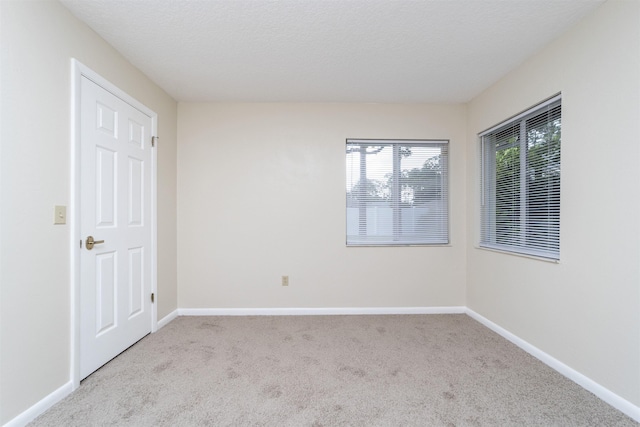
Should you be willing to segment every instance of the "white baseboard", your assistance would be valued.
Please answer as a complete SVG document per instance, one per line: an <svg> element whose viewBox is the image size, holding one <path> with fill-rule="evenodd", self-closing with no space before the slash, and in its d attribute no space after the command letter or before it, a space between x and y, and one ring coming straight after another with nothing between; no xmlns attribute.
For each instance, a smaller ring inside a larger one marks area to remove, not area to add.
<svg viewBox="0 0 640 427"><path fill-rule="evenodd" d="M172 312L157 322L157 330L161 329L173 320L179 316L179 312L177 309Z"/></svg>
<svg viewBox="0 0 640 427"><path fill-rule="evenodd" d="M464 314L466 309L464 306L453 306L451 307L349 307L327 308L186 308L178 309L178 315L183 316L275 316L298 315L377 315L400 314Z"/></svg>
<svg viewBox="0 0 640 427"><path fill-rule="evenodd" d="M610 405L619 410L636 421L640 422L640 407L637 406L616 394L541 350L520 338L477 313L467 307L466 314L511 342L538 359L550 367L592 393Z"/></svg>
<svg viewBox="0 0 640 427"><path fill-rule="evenodd" d="M60 387L38 402L5 424L3 427L22 427L30 422L67 396L73 391L73 385L71 381Z"/></svg>

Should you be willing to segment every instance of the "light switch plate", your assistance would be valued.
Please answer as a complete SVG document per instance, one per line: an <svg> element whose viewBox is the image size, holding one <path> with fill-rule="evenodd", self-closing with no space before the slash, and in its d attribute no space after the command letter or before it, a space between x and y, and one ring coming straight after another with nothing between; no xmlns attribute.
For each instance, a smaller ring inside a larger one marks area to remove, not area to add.
<svg viewBox="0 0 640 427"><path fill-rule="evenodd" d="M60 206L56 205L54 208L54 224L66 224L66 206Z"/></svg>

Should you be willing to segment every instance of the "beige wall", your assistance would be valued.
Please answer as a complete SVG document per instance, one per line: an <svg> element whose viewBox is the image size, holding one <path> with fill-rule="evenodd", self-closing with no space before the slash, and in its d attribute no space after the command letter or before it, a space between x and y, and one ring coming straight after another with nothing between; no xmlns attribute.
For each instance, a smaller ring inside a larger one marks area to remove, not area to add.
<svg viewBox="0 0 640 427"><path fill-rule="evenodd" d="M640 205L639 131L640 115L640 2L611 0L569 32L468 104L468 231L467 306L636 405L640 405L640 235L639 231ZM561 90L563 97L561 224L561 261L557 264L476 249L478 177L477 133Z"/></svg>
<svg viewBox="0 0 640 427"><path fill-rule="evenodd" d="M248 104L180 103L178 110L178 234L179 308L361 307L460 306L465 303L465 106L346 104ZM450 139L451 247L345 248L345 138L381 138ZM290 275L290 286L282 287L280 281L282 275Z"/></svg>
<svg viewBox="0 0 640 427"><path fill-rule="evenodd" d="M158 151L158 167L159 319L176 308L176 128L177 104L60 4L52 1L0 1L2 57L1 72L2 101L1 158L1 253L0 278L1 289L0 334L0 424L7 422L70 380L70 225L53 226L53 205L70 205L70 96L71 56L76 58L158 113L160 144Z"/></svg>

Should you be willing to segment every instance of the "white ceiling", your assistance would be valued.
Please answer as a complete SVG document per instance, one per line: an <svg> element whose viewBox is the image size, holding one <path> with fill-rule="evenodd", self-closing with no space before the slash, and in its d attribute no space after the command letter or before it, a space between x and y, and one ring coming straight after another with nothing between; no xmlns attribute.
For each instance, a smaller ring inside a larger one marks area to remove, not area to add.
<svg viewBox="0 0 640 427"><path fill-rule="evenodd" d="M63 4L125 56L128 60L179 101L385 102L396 103L456 103L470 100L597 7L605 0L245 0L62 0Z"/></svg>

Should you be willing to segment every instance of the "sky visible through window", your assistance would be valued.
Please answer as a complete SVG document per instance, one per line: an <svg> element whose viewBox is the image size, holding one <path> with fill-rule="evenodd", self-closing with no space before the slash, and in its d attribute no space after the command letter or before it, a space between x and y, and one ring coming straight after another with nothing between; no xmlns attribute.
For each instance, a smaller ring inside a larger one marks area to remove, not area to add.
<svg viewBox="0 0 640 427"><path fill-rule="evenodd" d="M387 174L389 173L392 167L393 151L391 146L387 146L381 152L367 156L367 179L386 182L388 178ZM409 170L422 167L426 159L434 157L440 154L440 148L429 147L423 145L418 147L421 155L413 156L403 157L401 162L402 170ZM346 174L347 172L346 186L346 190L349 191L359 182L360 176L359 171L360 153L354 152L347 155Z"/></svg>

